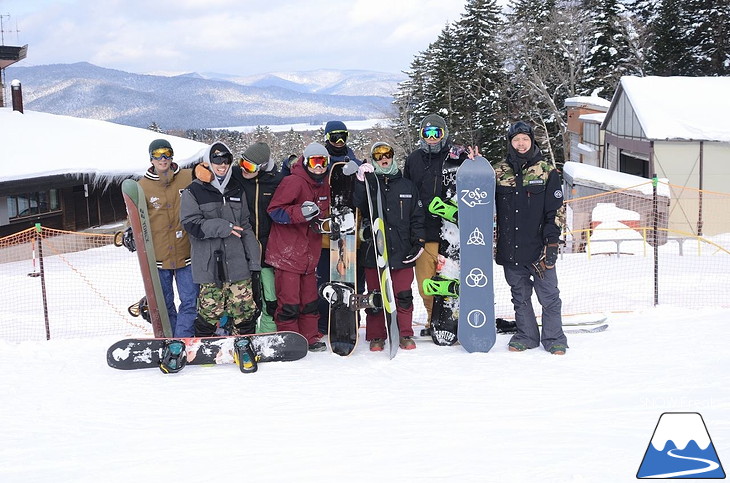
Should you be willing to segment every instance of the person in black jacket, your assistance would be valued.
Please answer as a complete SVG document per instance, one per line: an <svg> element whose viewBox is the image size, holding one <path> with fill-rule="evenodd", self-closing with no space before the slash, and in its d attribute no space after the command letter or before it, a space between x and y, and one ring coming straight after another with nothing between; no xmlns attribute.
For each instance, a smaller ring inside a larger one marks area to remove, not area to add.
<svg viewBox="0 0 730 483"><path fill-rule="evenodd" d="M277 328L273 317L277 306L277 302L274 279L274 269L263 260L271 228L272 221L267 211L274 192L285 175L276 170L274 161L270 157L270 149L267 143L257 142L247 148L242 155L238 164L233 166L233 178L239 177L244 189L250 212L251 225L261 247L262 254L260 280L253 279L253 287L254 297L261 310L261 314L257 327L256 333L276 332Z"/></svg>
<svg viewBox="0 0 730 483"><path fill-rule="evenodd" d="M441 116L431 113L422 120L419 132L420 139L419 148L410 153L405 162L403 173L403 177L412 181L418 191L425 214L425 241L424 254L415 262L415 272L419 292L427 312L427 329L430 323L433 303L433 297L425 294L422 286L423 280L434 276L437 272L438 250L442 223L441 218L428 212L427 208L435 196L441 196L443 183L442 176L443 163L449 156L451 145L445 120Z"/></svg>
<svg viewBox="0 0 730 483"><path fill-rule="evenodd" d="M508 159L494 164L497 184L496 189L497 238L495 262L502 265L506 280L510 286L515 312L517 332L509 341L509 350L515 352L538 347L541 342L545 349L556 355L564 355L567 349L567 339L562 329L561 304L555 267L558 255L558 246L564 215L562 184L560 175L553 165L544 160L540 148L536 146L533 128L523 121L518 121L508 129ZM533 288L542 307L542 335L539 329L531 300Z"/></svg>
<svg viewBox="0 0 730 483"><path fill-rule="evenodd" d="M376 142L371 149L371 163L363 163L358 170L357 178L360 182L356 183L353 198L355 204L362 212L365 226L369 226L370 210L364 179L365 173L375 172L381 187L381 199L386 229L386 244L388 251L388 259L395 298L400 337L399 344L402 349L415 349L416 345L412 338L413 334L412 324L413 298L411 287L414 276L414 264L424 251L424 210L415 185L409 180L403 177L394 160L394 149L385 142ZM384 347L384 340L387 336L383 309L375 310L367 309L366 340L370 341L370 351L382 351ZM371 231L365 230L369 234L364 241L365 258L364 262L366 283L369 291L380 290L380 283ZM370 198L377 200L377 187L370 183Z"/></svg>

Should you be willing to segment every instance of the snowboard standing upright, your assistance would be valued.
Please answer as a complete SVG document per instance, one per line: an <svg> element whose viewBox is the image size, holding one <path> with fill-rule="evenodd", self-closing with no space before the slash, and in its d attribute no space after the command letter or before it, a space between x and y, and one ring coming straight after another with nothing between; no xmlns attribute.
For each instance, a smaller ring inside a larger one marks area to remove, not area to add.
<svg viewBox="0 0 730 483"><path fill-rule="evenodd" d="M493 255L495 173L489 162L481 156L477 156L473 159L466 159L457 171L456 182L458 205L460 240L460 277L459 292L458 339L461 345L469 352L489 352L496 340L494 300Z"/></svg>
<svg viewBox="0 0 730 483"><path fill-rule="evenodd" d="M157 268L145 196L141 186L135 180L127 179L122 182L122 192L139 260L150 319L155 337L172 337L173 335Z"/></svg>
<svg viewBox="0 0 730 483"><path fill-rule="evenodd" d="M429 206L429 211L442 217L442 223L438 253L439 259L436 277L424 280L424 291L429 295L434 295L431 319L431 337L436 345L454 345L457 341L457 331L459 315L458 281L460 268L459 235L459 227L454 218L444 216L440 208L455 204L456 190L456 174L459 166L450 156L443 162L442 175L442 197L436 198ZM444 295L444 286L452 287L450 294Z"/></svg>
<svg viewBox="0 0 730 483"><path fill-rule="evenodd" d="M389 359L395 357L399 347L400 332L398 324L394 293L391 279L386 238L386 229L382 201L381 184L374 173L365 173L365 190L367 194L375 253L382 301L382 308L384 312L389 344ZM376 195L374 199L371 194L371 186L374 186Z"/></svg>
<svg viewBox="0 0 730 483"><path fill-rule="evenodd" d="M354 206L352 196L354 189L354 175L342 172L348 162L339 162L332 165L329 176L331 194L330 199L330 284L337 283L347 285L355 294L357 277L356 260L357 239L356 230L356 218L357 212ZM347 304L330 302L329 311L329 328L328 332L331 350L342 356L349 356L357 345L359 324L359 312Z"/></svg>

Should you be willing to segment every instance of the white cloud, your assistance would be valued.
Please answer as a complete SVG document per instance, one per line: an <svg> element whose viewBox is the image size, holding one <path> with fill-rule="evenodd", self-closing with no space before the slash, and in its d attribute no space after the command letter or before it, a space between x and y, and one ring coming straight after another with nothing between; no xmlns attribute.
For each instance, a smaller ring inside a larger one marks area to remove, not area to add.
<svg viewBox="0 0 730 483"><path fill-rule="evenodd" d="M359 0L348 2L325 0L243 0L98 0L93 2L70 0L61 3L43 0L3 0L3 8L18 22L20 43L30 45L26 65L88 61L106 67L136 72L169 71L210 71L244 75L275 71L312 70L320 68L367 69L395 72L407 69L413 57L435 39L447 22L458 20L466 0Z"/></svg>

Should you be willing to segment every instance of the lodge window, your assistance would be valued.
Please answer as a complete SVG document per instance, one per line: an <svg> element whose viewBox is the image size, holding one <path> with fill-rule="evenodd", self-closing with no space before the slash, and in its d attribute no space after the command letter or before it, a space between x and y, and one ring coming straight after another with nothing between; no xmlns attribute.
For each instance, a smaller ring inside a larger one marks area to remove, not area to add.
<svg viewBox="0 0 730 483"><path fill-rule="evenodd" d="M42 214L49 213L60 210L60 201L59 194L57 189L9 196L7 199L8 207L8 214L10 219L20 218Z"/></svg>

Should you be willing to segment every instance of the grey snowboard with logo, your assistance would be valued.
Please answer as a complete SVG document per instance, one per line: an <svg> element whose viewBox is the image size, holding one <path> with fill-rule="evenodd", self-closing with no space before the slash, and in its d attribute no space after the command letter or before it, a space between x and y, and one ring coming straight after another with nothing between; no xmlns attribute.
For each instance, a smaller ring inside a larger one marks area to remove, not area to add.
<svg viewBox="0 0 730 483"><path fill-rule="evenodd" d="M466 159L458 169L456 177L456 186L458 201L460 248L460 277L459 292L458 339L461 345L469 352L489 352L496 340L494 297L493 258L495 172L489 162L481 156L477 156L473 159Z"/></svg>

